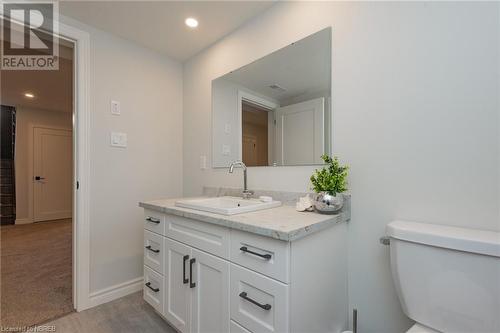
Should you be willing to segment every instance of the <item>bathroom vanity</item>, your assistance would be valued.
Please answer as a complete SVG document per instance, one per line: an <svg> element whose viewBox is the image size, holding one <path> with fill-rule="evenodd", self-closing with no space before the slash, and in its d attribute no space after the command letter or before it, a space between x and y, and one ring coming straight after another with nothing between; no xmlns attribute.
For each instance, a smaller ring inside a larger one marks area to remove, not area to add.
<svg viewBox="0 0 500 333"><path fill-rule="evenodd" d="M140 202L144 210L144 299L164 318L180 332L338 332L347 328L348 316L347 283L347 223L350 217L349 204L340 213L333 215L297 212L294 207L288 205L252 212L228 216L175 206L175 199Z"/></svg>

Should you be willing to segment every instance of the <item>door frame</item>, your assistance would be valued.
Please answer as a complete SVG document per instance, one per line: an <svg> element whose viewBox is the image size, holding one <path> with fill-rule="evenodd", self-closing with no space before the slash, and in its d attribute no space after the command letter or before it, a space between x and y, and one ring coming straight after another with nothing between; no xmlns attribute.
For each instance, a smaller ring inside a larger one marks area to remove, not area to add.
<svg viewBox="0 0 500 333"><path fill-rule="evenodd" d="M73 306L78 312L91 307L90 300L90 225L89 221L90 207L90 108L91 103L90 88L90 33L59 22L59 33L58 37L74 43L74 54L73 79L74 83L73 94L74 107L73 114L73 172L74 176L73 181Z"/></svg>
<svg viewBox="0 0 500 333"><path fill-rule="evenodd" d="M59 21L59 32L52 35L70 42L74 44L73 75L73 121L72 125L73 149L73 210L72 214L73 224L72 236L73 250L72 256L73 274L73 305L77 312L91 307L90 296L90 231L89 227L90 197L90 117L91 98L90 93L90 79L91 54L90 33ZM0 13L0 19L9 20L15 26L23 26L22 22L6 17Z"/></svg>
<svg viewBox="0 0 500 333"><path fill-rule="evenodd" d="M280 106L274 101L265 98L249 92L249 91L238 89L237 94L237 120L238 138L238 157L241 162L243 160L242 143L243 136L242 115L242 102L245 101L255 104L270 111L272 111Z"/></svg>

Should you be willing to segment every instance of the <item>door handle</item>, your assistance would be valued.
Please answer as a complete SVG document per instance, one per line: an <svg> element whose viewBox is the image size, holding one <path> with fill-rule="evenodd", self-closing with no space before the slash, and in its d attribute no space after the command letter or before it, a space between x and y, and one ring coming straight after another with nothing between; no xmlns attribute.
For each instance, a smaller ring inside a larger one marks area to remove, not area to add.
<svg viewBox="0 0 500 333"><path fill-rule="evenodd" d="M248 296L246 292L241 292L238 296L253 304L265 310L270 310L272 306L269 304L262 304L254 300L249 297Z"/></svg>
<svg viewBox="0 0 500 333"><path fill-rule="evenodd" d="M44 180L45 178L46 177L36 176L35 175L35 180L40 181L40 180Z"/></svg>
<svg viewBox="0 0 500 333"><path fill-rule="evenodd" d="M160 251L159 249L154 249L150 246L152 245L149 245L145 247L147 249L152 252L157 253L161 252Z"/></svg>
<svg viewBox="0 0 500 333"><path fill-rule="evenodd" d="M267 260L269 260L273 257L272 256L271 254L261 254L247 249L249 248L245 247L246 246L240 248L241 251L244 252L252 254L258 256Z"/></svg>
<svg viewBox="0 0 500 333"><path fill-rule="evenodd" d="M183 258L183 284L187 284L189 281L188 277L187 279L186 276L186 262L189 258L189 255L185 255Z"/></svg>
<svg viewBox="0 0 500 333"><path fill-rule="evenodd" d="M190 288L195 288L197 283L193 282L193 276L192 278L193 270L193 264L194 264L196 260L197 259L193 258L191 259L190 260Z"/></svg>
<svg viewBox="0 0 500 333"><path fill-rule="evenodd" d="M149 282L148 282L144 285L147 287L152 290L152 291L156 293L157 292L161 289L157 288L155 288L151 287L151 283Z"/></svg>

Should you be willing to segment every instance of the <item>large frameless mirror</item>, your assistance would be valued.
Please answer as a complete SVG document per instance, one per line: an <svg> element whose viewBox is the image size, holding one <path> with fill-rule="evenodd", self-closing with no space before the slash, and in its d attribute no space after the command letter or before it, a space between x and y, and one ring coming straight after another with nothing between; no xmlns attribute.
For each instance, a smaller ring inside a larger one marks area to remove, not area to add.
<svg viewBox="0 0 500 333"><path fill-rule="evenodd" d="M281 166L322 164L321 155L331 153L332 135L331 88L331 27L318 32L212 81L213 134L212 151L213 167L227 167L232 161L241 160L248 166Z"/></svg>

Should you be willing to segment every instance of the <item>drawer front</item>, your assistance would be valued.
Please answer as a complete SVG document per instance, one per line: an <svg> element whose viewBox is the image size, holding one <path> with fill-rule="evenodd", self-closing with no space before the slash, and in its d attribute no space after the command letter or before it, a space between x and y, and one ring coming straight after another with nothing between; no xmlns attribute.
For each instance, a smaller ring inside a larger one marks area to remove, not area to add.
<svg viewBox="0 0 500 333"><path fill-rule="evenodd" d="M289 311L288 307L289 291L289 286L231 263L230 276L230 305L231 319L238 323L251 332L267 332L271 333L282 332L288 332L289 324Z"/></svg>
<svg viewBox="0 0 500 333"><path fill-rule="evenodd" d="M251 332L241 326L232 320L231 319L230 326L230 333L251 333Z"/></svg>
<svg viewBox="0 0 500 333"><path fill-rule="evenodd" d="M146 266L144 266L144 281L143 294L144 300L148 303L160 313L163 313L164 301L164 292L163 288L164 284L164 280L163 276Z"/></svg>
<svg viewBox="0 0 500 333"><path fill-rule="evenodd" d="M144 227L145 229L156 233L161 235L165 235L165 215L159 212L158 212L151 210L145 209L144 223Z"/></svg>
<svg viewBox="0 0 500 333"><path fill-rule="evenodd" d="M290 256L290 244L291 243L236 230L231 230L231 247L230 251L231 261L258 272L286 283L290 282L289 274Z"/></svg>
<svg viewBox="0 0 500 333"><path fill-rule="evenodd" d="M214 255L227 259L229 259L229 237L230 233L228 228L223 227L204 222L201 222L186 218L173 215L166 215L166 236L175 240L205 251Z"/></svg>
<svg viewBox="0 0 500 333"><path fill-rule="evenodd" d="M163 275L165 274L164 253L164 237L155 233L145 230L144 233L144 264L151 268L157 272Z"/></svg>

